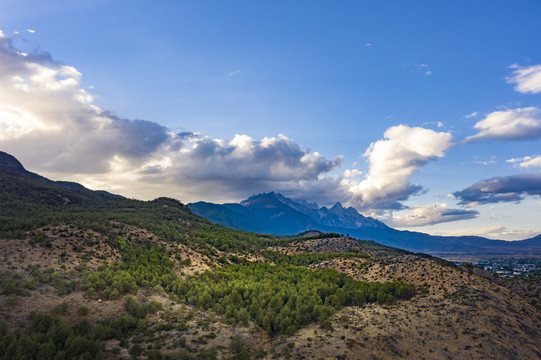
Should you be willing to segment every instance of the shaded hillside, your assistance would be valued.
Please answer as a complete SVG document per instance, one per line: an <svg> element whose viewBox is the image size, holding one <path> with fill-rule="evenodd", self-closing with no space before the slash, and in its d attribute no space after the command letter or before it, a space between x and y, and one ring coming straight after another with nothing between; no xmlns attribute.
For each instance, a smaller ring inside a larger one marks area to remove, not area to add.
<svg viewBox="0 0 541 360"><path fill-rule="evenodd" d="M93 191L88 189L82 185L74 182L64 181L53 181L35 173L26 170L20 162L13 156L4 152L0 151L0 167L4 176L19 176L23 178L28 178L40 181L44 183L57 185L68 189L97 194L114 197L121 197L120 195L116 195L103 191Z"/></svg>

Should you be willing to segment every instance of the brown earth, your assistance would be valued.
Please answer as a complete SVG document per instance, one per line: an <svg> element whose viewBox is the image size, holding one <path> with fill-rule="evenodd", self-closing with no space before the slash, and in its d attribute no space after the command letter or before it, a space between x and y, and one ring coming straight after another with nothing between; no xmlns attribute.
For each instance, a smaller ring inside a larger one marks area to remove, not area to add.
<svg viewBox="0 0 541 360"><path fill-rule="evenodd" d="M203 312L189 306L178 304L159 294L139 292L136 297L159 300L165 309L149 317L148 327L155 330L141 342L141 333L136 333L121 347L118 341L109 341L106 345L108 349L118 348L119 354L114 357L129 358L127 349L137 341L145 350L150 348L165 353L174 353L180 349L208 349L215 347L222 355L227 356L231 336L239 336L252 352L259 348L267 353L263 358L341 359L541 359L541 315L537 309L512 290L500 285L489 276L482 276L469 268L459 268L416 255L405 255L384 259L370 257L371 253L349 239L313 239L274 249L292 255L304 252L342 252L353 250L362 253L362 257L345 259L337 258L312 266L312 268L332 268L349 275L358 280L383 282L400 280L417 286L419 292L411 301L400 301L393 305L370 305L344 308L333 316L333 331L323 330L316 323L305 327L292 336L272 338L252 324L237 326L228 324L211 312ZM31 265L39 265L43 269L52 268L59 274L67 274L77 266L85 263L90 269L119 258L119 252L109 245L106 239L91 230L75 229L68 226L43 230L42 240L47 239L48 246L40 246L28 240L0 240L0 271L18 272L22 278L28 279ZM30 296L20 296L14 301L0 294L0 318L7 320L12 327L24 327L30 311L50 311L63 302L68 304L64 316L71 322L82 320L77 310L83 305L88 308L88 318L93 323L125 314L123 299L109 301L87 298L78 289L61 297L50 284L44 284L31 291ZM217 262L185 245L164 243L152 234L136 228L120 227L119 236L151 240L163 244L178 267L178 274L191 274L218 266ZM254 260L262 260L258 254L251 254L244 257ZM530 288L538 289L540 284L536 283Z"/></svg>

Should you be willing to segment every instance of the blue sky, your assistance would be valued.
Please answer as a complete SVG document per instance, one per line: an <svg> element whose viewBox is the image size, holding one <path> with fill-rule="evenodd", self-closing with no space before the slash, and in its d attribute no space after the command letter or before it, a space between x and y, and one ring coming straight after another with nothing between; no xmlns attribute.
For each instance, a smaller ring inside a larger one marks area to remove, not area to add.
<svg viewBox="0 0 541 360"><path fill-rule="evenodd" d="M238 201L258 192L275 191L329 206L338 200L396 227L438 234L477 234L493 238L518 239L540 234L539 216L541 208L541 49L539 44L541 4L537 1L339 1L162 1L157 5L147 1L69 1L5 0L0 3L1 56L0 125L0 149L14 154L31 170L56 179L68 179L136 198L175 197L185 202L201 200L217 202Z"/></svg>

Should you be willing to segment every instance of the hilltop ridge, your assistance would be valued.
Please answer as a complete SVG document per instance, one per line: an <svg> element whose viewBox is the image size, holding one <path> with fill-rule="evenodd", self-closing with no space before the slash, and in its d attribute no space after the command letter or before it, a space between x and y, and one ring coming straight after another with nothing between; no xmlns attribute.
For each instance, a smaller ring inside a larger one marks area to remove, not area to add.
<svg viewBox="0 0 541 360"><path fill-rule="evenodd" d="M78 183L69 181L54 181L32 172L26 170L19 160L12 155L5 152L0 151L0 168L2 168L2 173L5 177L7 175L24 177L40 181L45 183L57 185L68 189L88 192L92 192L114 197L122 197L122 196L114 194L101 190L93 191Z"/></svg>

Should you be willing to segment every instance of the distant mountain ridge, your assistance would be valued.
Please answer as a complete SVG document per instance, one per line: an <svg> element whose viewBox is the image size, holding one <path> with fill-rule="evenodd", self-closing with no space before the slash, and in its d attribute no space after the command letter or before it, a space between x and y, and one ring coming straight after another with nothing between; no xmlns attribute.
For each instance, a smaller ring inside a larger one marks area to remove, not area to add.
<svg viewBox="0 0 541 360"><path fill-rule="evenodd" d="M413 251L439 255L450 254L490 254L501 255L508 254L527 255L541 255L541 235L522 241L515 241L491 240L476 236L459 236L455 237L441 236L434 236L419 232L401 231L389 227L380 221L364 216L351 207L345 208L338 202L330 208L320 207L315 203L310 203L304 200L293 200L278 193L272 192L254 195L238 203L228 203L220 205L206 202L200 202L187 204L192 212L218 224L232 228L269 234L291 235L296 234L309 230L315 230L345 234L361 239L373 240L386 245Z"/></svg>
<svg viewBox="0 0 541 360"><path fill-rule="evenodd" d="M315 203L293 200L275 192L254 195L239 203L228 203L220 205L204 202L188 204L189 208L195 213L221 225L248 231L285 235L295 234L305 231L315 229L324 231L337 228L350 229L356 229L360 227L381 228L388 227L380 221L360 215L354 208L344 208L340 203L336 203L332 208L320 207Z"/></svg>

